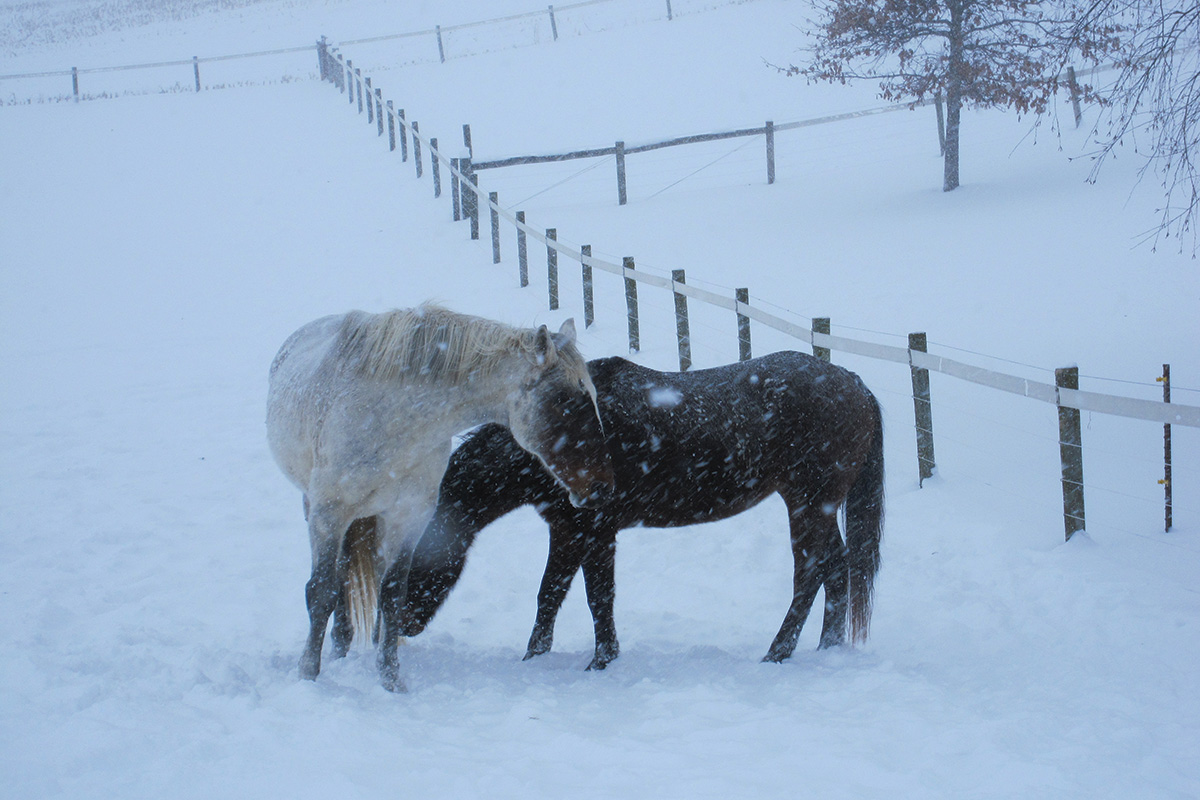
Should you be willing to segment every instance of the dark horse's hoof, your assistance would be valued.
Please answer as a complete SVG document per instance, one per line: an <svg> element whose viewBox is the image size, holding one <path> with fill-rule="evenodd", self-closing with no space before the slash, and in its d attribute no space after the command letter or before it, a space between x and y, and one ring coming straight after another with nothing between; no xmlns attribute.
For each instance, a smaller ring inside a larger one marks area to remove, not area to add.
<svg viewBox="0 0 1200 800"><path fill-rule="evenodd" d="M616 659L619 654L619 649L615 648L604 647L597 650L593 659L586 669L587 671L604 670L610 663Z"/></svg>
<svg viewBox="0 0 1200 800"><path fill-rule="evenodd" d="M531 637L527 646L527 650L522 660L527 661L537 656L547 653L551 650L553 642L552 634L548 635L540 633L536 628Z"/></svg>

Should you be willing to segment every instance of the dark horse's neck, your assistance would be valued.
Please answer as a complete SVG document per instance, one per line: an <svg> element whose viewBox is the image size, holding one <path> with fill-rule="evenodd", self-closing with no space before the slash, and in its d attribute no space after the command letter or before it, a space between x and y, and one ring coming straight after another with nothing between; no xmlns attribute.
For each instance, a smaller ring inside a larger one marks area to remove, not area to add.
<svg viewBox="0 0 1200 800"><path fill-rule="evenodd" d="M467 554L478 532L499 518L524 505L553 503L562 499L564 493L538 459L515 444L508 429L498 424L487 424L473 431L451 457L441 486L437 510L418 546L409 578L408 605L438 609L461 575ZM405 636L415 636L423 630L431 614L416 612L405 614Z"/></svg>

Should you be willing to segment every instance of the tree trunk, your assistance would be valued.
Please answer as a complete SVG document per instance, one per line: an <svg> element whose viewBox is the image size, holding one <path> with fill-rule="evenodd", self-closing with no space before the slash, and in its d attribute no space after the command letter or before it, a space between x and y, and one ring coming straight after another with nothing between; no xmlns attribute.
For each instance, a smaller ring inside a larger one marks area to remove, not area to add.
<svg viewBox="0 0 1200 800"><path fill-rule="evenodd" d="M961 93L957 80L952 78L949 83L947 91L946 102L947 119L945 137L944 162L944 191L951 191L959 186L959 156Z"/></svg>
<svg viewBox="0 0 1200 800"><path fill-rule="evenodd" d="M944 191L951 191L959 186L959 157L960 123L962 100L962 78L964 71L963 23L965 3L960 0L948 3L951 19L948 40L948 53L946 95L946 106L947 118L944 157Z"/></svg>

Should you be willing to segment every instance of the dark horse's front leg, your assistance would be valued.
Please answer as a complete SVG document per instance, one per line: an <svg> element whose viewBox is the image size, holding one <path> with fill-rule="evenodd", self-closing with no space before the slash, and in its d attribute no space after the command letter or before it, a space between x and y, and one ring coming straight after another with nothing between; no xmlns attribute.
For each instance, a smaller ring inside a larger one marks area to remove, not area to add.
<svg viewBox="0 0 1200 800"><path fill-rule="evenodd" d="M615 626L614 606L615 590L615 562L616 530L597 531L589 541L583 564L583 571L589 606L593 618L595 642L595 655L587 670L602 670L619 655L619 646Z"/></svg>
<svg viewBox="0 0 1200 800"><path fill-rule="evenodd" d="M575 525L551 521L548 559L537 598L537 615L524 660L550 652L556 618L576 573L583 562L587 536L586 532Z"/></svg>
<svg viewBox="0 0 1200 800"><path fill-rule="evenodd" d="M793 655L799 635L819 588L825 584L826 596L822 634L819 647L824 648L843 644L845 640L848 596L847 556L836 521L836 512L826 513L829 504L787 501L789 513L794 564L793 599L780 629L763 661L780 662Z"/></svg>

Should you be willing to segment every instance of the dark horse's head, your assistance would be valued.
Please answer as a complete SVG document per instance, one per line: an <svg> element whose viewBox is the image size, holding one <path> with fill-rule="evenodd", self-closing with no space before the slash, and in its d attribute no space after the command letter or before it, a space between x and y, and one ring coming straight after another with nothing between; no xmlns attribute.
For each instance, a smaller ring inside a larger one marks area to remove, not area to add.
<svg viewBox="0 0 1200 800"><path fill-rule="evenodd" d="M500 517L529 502L552 502L563 497L563 490L537 458L517 445L508 429L498 424L487 424L473 431L452 455L441 484L437 509L415 551L409 576L405 611L402 616L405 636L420 634L444 602L461 575L467 555L477 533Z"/></svg>

